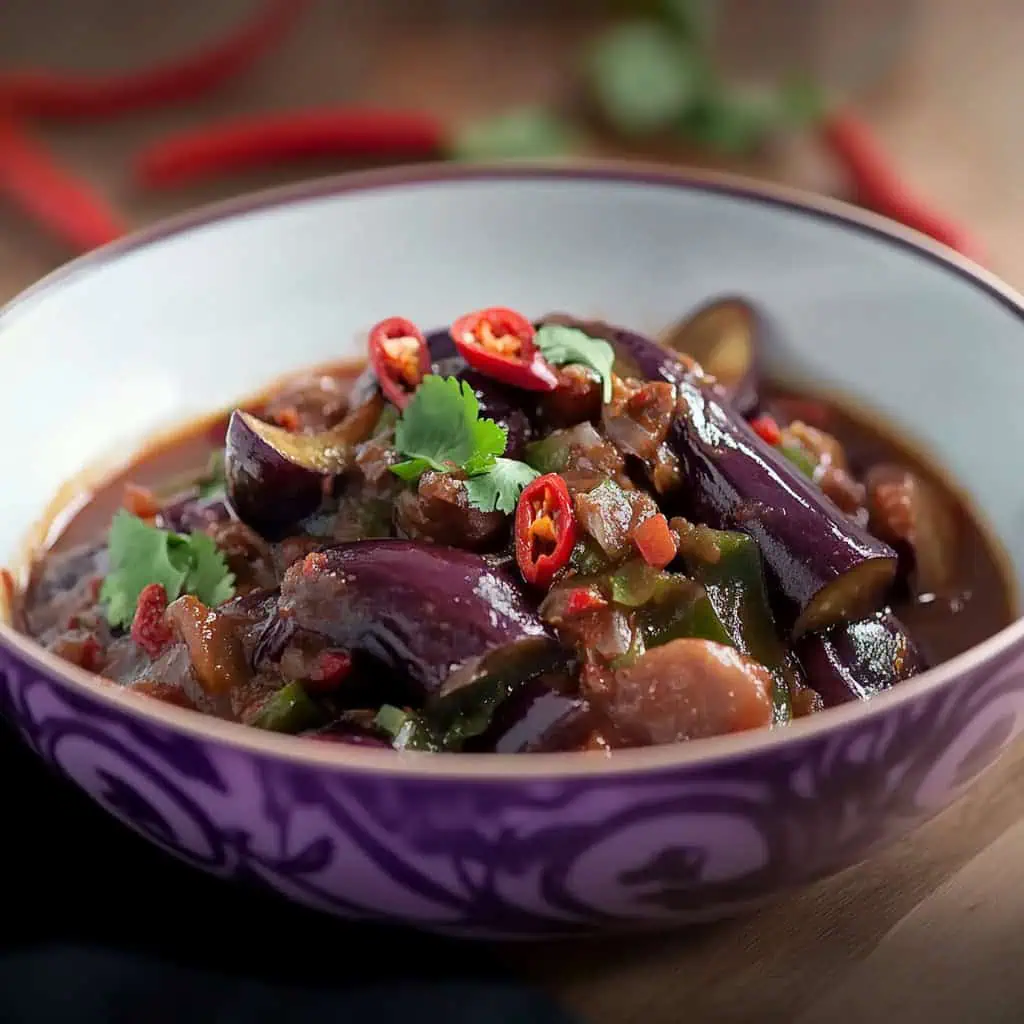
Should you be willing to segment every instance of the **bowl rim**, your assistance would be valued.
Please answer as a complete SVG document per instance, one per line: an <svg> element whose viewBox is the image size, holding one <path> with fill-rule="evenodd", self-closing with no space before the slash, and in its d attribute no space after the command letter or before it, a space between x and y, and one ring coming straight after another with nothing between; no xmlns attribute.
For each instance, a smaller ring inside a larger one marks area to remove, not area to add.
<svg viewBox="0 0 1024 1024"><path fill-rule="evenodd" d="M491 754L396 752L325 743L265 732L153 700L98 678L54 655L0 619L0 643L49 680L138 719L252 755L277 758L311 767L396 777L445 778L464 783L583 777L597 780L696 765L701 767L768 753L885 714L997 659L1024 641L1024 617L1019 617L994 635L952 659L866 702L845 704L790 723L779 729L764 729L681 743L618 751L609 757L590 752ZM82 274L92 272L134 251L205 226L275 208L338 195L379 192L402 187L492 181L552 181L600 183L724 195L827 221L843 231L855 231L912 251L986 293L1024 323L1024 297L992 273L948 247L910 228L837 199L727 173L632 161L589 160L570 163L541 161L467 164L428 163L342 174L263 190L206 205L160 221L62 265L0 307L0 341L4 327L23 306Z"/></svg>

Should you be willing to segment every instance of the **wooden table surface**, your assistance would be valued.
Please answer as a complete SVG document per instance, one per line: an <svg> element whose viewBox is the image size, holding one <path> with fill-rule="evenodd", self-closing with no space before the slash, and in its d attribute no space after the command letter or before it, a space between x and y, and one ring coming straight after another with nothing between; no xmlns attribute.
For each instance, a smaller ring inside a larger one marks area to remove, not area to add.
<svg viewBox="0 0 1024 1024"><path fill-rule="evenodd" d="M551 947L525 946L506 951L509 959L594 1024L672 1024L683 1021L849 1024L874 1019L938 1023L1024 1021L1024 750L994 768L965 799L910 838L855 869L785 899L755 916L675 935ZM140 225L202 202L310 173L311 168L258 174L158 196L132 190L125 165L134 148L170 130L241 111L359 99L424 106L457 120L490 113L507 104L556 95L563 85L565 41L573 26L524 22L511 30L518 57L501 75L485 74L493 47L494 26L467 27L440 20L385 25L371 4L319 4L285 48L231 88L194 106L104 124L47 129L41 136ZM984 244L993 270L1024 288L1024 137L1019 116L1024 7L1018 0L930 0L919 5L918 26L892 82L861 105L909 176L936 202L971 226ZM100 69L150 60L230 22L248 7L246 0L160 5L118 0L0 0L0 68L18 62ZM0 201L0 302L61 263L66 254ZM826 186L820 167L803 152L752 170L805 185Z"/></svg>

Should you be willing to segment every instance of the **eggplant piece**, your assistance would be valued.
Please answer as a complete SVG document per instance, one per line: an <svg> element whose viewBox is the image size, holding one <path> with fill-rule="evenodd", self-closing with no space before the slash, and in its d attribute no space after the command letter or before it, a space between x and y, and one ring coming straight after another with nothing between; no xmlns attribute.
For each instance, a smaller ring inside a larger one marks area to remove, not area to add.
<svg viewBox="0 0 1024 1024"><path fill-rule="evenodd" d="M571 662L571 656L536 615L533 605L510 573L494 569L485 558L462 550L398 540L369 540L334 546L310 555L287 570L281 589L280 615L300 628L328 638L332 644L375 662L393 674L401 675L420 702L440 695L491 687L523 682L544 672L560 670Z"/></svg>
<svg viewBox="0 0 1024 1024"><path fill-rule="evenodd" d="M593 730L595 716L588 704L578 693L566 692L542 677L528 682L497 707L486 728L467 742L464 749L477 752L512 753L547 752L577 749L585 742Z"/></svg>
<svg viewBox="0 0 1024 1024"><path fill-rule="evenodd" d="M926 658L903 624L888 610L857 622L841 625L822 633L816 633L803 637L796 645L796 652L806 674L808 685L821 696L826 708L858 700L865 700L929 668Z"/></svg>
<svg viewBox="0 0 1024 1024"><path fill-rule="evenodd" d="M691 357L716 379L727 398L742 416L751 417L759 407L759 354L764 345L768 327L766 320L754 306L739 297L726 297L709 302L668 329L662 337L662 345L674 352Z"/></svg>
<svg viewBox="0 0 1024 1024"><path fill-rule="evenodd" d="M390 737L376 723L377 712L359 710L344 713L328 725L304 733L302 737L327 742L389 749L393 746Z"/></svg>
<svg viewBox="0 0 1024 1024"><path fill-rule="evenodd" d="M339 426L317 434L294 433L264 421L238 408L231 413L226 436L225 471L228 498L238 518L266 536L276 537L317 509L334 478L351 465L354 446L369 436L381 415L383 401L378 397L352 411Z"/></svg>
<svg viewBox="0 0 1024 1024"><path fill-rule="evenodd" d="M757 544L768 572L777 618L797 635L859 620L880 608L896 576L897 553L844 513L784 455L764 442L722 395L716 383L697 365L670 360L655 342L633 332L617 331L618 343L627 347L644 372L674 382L678 391L677 413L667 443L678 459L684 486L671 497L685 517L716 529L739 530L751 536Z"/></svg>

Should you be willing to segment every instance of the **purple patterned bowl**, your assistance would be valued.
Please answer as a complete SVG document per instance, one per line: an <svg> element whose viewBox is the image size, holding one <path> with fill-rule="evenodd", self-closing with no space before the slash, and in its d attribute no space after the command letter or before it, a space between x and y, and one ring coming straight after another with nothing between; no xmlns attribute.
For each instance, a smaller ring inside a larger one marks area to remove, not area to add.
<svg viewBox="0 0 1024 1024"><path fill-rule="evenodd" d="M285 370L355 351L360 330L396 312L439 324L466 309L500 302L537 314L559 307L656 332L715 293L744 292L774 312L787 344L771 354L775 369L857 395L937 455L970 493L1006 549L1015 580L1024 570L1024 491L990 450L1024 451L1024 312L1020 299L989 276L921 238L848 207L727 180L615 167L582 170L430 168L343 178L252 198L164 225L70 265L30 291L0 314L0 375L5 391L0 561L12 562L57 489L85 465L109 464L158 429L224 405ZM180 858L223 877L259 880L292 898L347 916L396 920L451 933L513 938L687 922L724 915L854 863L944 808L1009 745L1024 721L1024 625L1018 621L972 651L865 705L845 706L779 730L614 755L398 755L258 733L102 686L0 625L0 693L5 712L30 745L122 820Z"/></svg>

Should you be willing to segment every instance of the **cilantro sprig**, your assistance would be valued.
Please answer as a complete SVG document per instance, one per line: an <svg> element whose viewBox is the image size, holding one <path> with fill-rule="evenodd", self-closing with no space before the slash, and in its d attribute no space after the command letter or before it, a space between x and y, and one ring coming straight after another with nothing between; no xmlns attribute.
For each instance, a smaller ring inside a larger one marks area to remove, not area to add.
<svg viewBox="0 0 1024 1024"><path fill-rule="evenodd" d="M106 617L113 627L126 627L132 622L140 593L148 584L159 583L165 588L169 601L186 593L193 594L207 605L215 606L231 598L235 594L234 577L212 539L204 533L180 534L152 526L124 509L113 517L108 539L110 570L102 584L100 598L106 606Z"/></svg>
<svg viewBox="0 0 1024 1024"><path fill-rule="evenodd" d="M614 349L607 341L589 336L580 329L560 324L544 324L537 330L534 341L536 346L550 363L556 365L579 364L590 368L598 374L602 382L602 399L605 404L612 398L612 373L615 357Z"/></svg>
<svg viewBox="0 0 1024 1024"><path fill-rule="evenodd" d="M524 463L502 457L507 441L507 430L492 420L480 416L479 403L472 387L456 378L427 375L395 425L395 448L405 459L391 467L391 471L404 480L414 481L430 469L442 472L460 471L466 475L466 488L471 507L484 511L499 511L508 514L514 510L522 489L539 474Z"/></svg>
<svg viewBox="0 0 1024 1024"><path fill-rule="evenodd" d="M430 468L444 473L455 467L470 474L484 472L492 467L496 458L504 452L507 432L492 420L479 418L479 402L473 390L467 383L456 378L429 375L424 378L396 426L395 447L407 460L392 467L392 472L406 480L415 480Z"/></svg>

